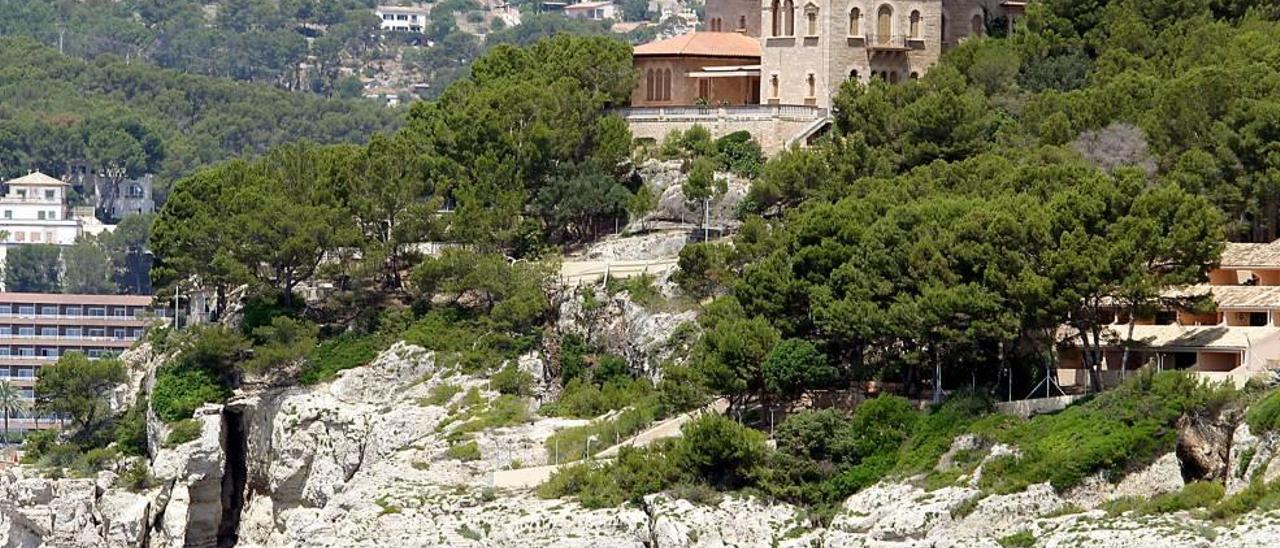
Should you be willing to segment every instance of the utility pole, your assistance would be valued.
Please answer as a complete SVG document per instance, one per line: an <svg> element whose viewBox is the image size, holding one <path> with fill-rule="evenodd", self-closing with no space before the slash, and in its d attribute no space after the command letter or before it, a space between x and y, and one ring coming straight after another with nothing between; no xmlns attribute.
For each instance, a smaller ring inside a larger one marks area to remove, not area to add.
<svg viewBox="0 0 1280 548"><path fill-rule="evenodd" d="M65 28L60 26L59 31L58 47L60 55L64 55L64 42Z"/></svg>

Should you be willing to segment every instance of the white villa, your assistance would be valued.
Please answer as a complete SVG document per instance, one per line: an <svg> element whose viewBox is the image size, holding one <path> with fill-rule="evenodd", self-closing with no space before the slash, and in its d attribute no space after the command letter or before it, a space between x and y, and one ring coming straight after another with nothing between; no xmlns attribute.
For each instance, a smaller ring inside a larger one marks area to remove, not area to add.
<svg viewBox="0 0 1280 548"><path fill-rule="evenodd" d="M95 234L110 230L115 226L102 224L93 216L92 207L83 212L76 212L67 206L67 194L71 184L37 172L4 182L4 194L0 198L0 231L3 231L0 249L0 261L9 247L26 244L43 244L72 245L80 234Z"/></svg>
<svg viewBox="0 0 1280 548"><path fill-rule="evenodd" d="M429 9L409 6L377 6L374 11L380 22L380 28L385 31L396 31L418 33L422 33L428 23Z"/></svg>

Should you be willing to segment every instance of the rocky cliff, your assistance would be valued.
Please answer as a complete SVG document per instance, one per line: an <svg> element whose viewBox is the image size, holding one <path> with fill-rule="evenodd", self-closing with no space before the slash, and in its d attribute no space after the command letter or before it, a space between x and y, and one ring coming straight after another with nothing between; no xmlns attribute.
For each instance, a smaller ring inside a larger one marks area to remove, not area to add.
<svg viewBox="0 0 1280 548"><path fill-rule="evenodd" d="M1216 539L1229 539L1232 546L1270 546L1280 535L1280 518L1255 513L1233 522L1204 522L1184 513L1139 518L1110 517L1098 506L1121 496L1145 497L1180 490L1191 453L1215 454L1212 446L1192 443L1121 479L1094 478L1084 486L1060 494L1044 483L1016 493L984 496L975 487L981 465L956 485L930 491L911 479L878 484L846 500L827 527L814 526L803 509L731 495L713 503L697 503L661 494L619 508L588 510L570 501L541 499L529 490L496 490L489 487L493 471L546 464L543 442L559 428L582 422L532 418L516 425L462 432L497 397L483 380L438 367L431 353L402 343L381 354L371 365L347 371L325 386L268 389L240 395L224 406L206 406L196 413L202 427L198 439L172 448L157 447L152 462L155 486L136 493L119 486L113 471L88 479L45 479L20 466L0 471L0 546L173 546L521 546L713 547L998 546L999 540L1015 533L1029 534L1040 546L1212 546ZM1228 432L1200 431L1202 438L1222 434L1222 467L1229 489L1237 492L1253 476L1280 477L1280 437L1253 436L1243 424ZM953 448L999 455L1017 448L982 446L981 440L962 435ZM480 455L461 461L448 450L461 439L474 440ZM1211 429L1214 421L1204 421L1198 428Z"/></svg>

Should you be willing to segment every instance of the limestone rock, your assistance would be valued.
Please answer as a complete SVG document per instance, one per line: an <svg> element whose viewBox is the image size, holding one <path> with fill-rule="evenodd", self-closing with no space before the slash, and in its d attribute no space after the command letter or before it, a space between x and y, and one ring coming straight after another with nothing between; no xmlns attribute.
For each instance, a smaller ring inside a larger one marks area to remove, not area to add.
<svg viewBox="0 0 1280 548"><path fill-rule="evenodd" d="M692 224L700 224L703 218L702 208L690 209L686 204L681 186L688 176L682 172L682 161L672 161L648 160L639 167L638 174L659 198L657 208L645 219L678 222ZM725 183L728 191L718 200L712 202L710 212L710 225L715 226L735 227L740 224L737 218L737 211L747 193L749 182L727 173L716 173L714 178Z"/></svg>
<svg viewBox="0 0 1280 548"><path fill-rule="evenodd" d="M151 498L143 495L115 489L105 491L98 499L96 505L98 514L101 518L101 536L109 547L136 547L146 545L148 538L148 530L150 523Z"/></svg>
<svg viewBox="0 0 1280 548"><path fill-rule="evenodd" d="M1164 455L1144 469L1128 475L1123 478L1112 493L1111 498L1128 497L1148 498L1162 494L1180 491L1185 485L1181 472L1181 465L1176 454L1171 452Z"/></svg>
<svg viewBox="0 0 1280 548"><path fill-rule="evenodd" d="M655 381L660 379L660 365L669 361L678 361L687 350L686 340L672 338L687 329L696 329L696 311L673 312L649 310L633 301L627 291L610 296L602 290L585 288L581 291L594 291L593 299L597 304L595 308L584 307L585 298L580 294L570 295L560 304L557 328L560 333L583 335L592 343L611 353L624 357L633 370ZM686 331L691 341L695 332Z"/></svg>
<svg viewBox="0 0 1280 548"><path fill-rule="evenodd" d="M1188 480L1207 479L1226 479L1231 441L1231 437L1243 414L1243 409L1228 408L1211 417L1193 416L1185 416L1178 420L1178 431L1177 453L1182 465L1183 477Z"/></svg>

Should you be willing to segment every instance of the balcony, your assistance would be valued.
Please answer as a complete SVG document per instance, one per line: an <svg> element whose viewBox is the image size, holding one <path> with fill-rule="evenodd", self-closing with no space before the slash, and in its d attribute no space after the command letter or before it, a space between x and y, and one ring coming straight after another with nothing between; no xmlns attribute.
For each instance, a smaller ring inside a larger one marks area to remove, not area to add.
<svg viewBox="0 0 1280 548"><path fill-rule="evenodd" d="M667 107L633 107L618 109L618 114L629 122L656 121L704 121L709 122L723 120L743 121L750 120L812 121L826 118L826 110L813 106L772 104L770 105L753 105L709 107L689 106Z"/></svg>
<svg viewBox="0 0 1280 548"><path fill-rule="evenodd" d="M904 35L883 35L879 36L868 36L865 41L865 49L872 54L881 53L891 54L894 53L904 53L914 49L912 42L917 41L917 39Z"/></svg>

